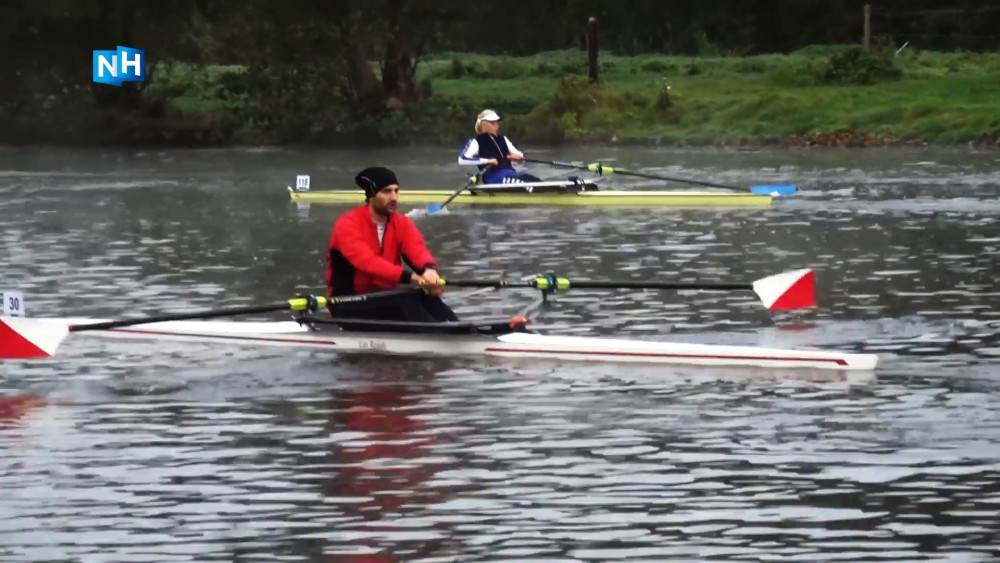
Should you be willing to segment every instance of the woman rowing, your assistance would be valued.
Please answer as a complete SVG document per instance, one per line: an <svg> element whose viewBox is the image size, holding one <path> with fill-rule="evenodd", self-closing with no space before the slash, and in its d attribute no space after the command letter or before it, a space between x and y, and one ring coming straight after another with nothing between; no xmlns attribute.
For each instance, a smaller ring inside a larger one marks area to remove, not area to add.
<svg viewBox="0 0 1000 563"><path fill-rule="evenodd" d="M505 135L499 135L500 117L493 109L486 109L477 116L475 127L476 135L468 140L458 159L459 165L475 165L479 169L481 182L485 184L499 184L533 182L541 182L540 178L527 173L515 170L512 165L511 161L523 161L524 156Z"/></svg>

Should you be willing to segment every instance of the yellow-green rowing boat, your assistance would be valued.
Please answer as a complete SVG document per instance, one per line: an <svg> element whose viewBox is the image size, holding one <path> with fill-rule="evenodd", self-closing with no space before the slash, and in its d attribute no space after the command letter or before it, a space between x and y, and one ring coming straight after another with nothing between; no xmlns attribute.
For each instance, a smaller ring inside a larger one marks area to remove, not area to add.
<svg viewBox="0 0 1000 563"><path fill-rule="evenodd" d="M728 192L679 190L675 191L657 190L646 191L630 190L602 190L592 183L583 184L568 182L544 182L531 184L516 184L491 187L479 186L470 188L453 199L450 205L485 205L502 206L507 205L570 206L600 207L607 206L721 207L768 206L772 201L772 195L743 192ZM287 187L291 200L298 202L342 204L359 204L365 201L364 191L358 190L298 190ZM443 202L453 194L451 190L400 189L400 204L430 204Z"/></svg>

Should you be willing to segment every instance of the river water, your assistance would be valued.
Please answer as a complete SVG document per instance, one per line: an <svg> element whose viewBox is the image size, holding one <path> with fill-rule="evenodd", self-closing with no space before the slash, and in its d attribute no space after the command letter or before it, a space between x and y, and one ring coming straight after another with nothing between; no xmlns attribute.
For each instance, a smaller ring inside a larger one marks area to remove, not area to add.
<svg viewBox="0 0 1000 563"><path fill-rule="evenodd" d="M419 223L448 275L512 278L546 271L579 278L745 281L805 266L817 270L819 308L772 315L745 293L572 291L532 314L536 328L560 334L607 334L777 346L818 346L881 354L881 366L872 379L781 376L775 373L482 359L352 358L308 351L69 338L55 360L0 363L0 396L31 399L0 418L0 561L993 561L1000 553L1000 297L995 285L1000 251L1000 153L952 149L737 151L587 148L532 152L534 158L589 162L725 183L796 183L803 193L762 209L454 209ZM350 188L355 172L373 163L393 167L406 187L456 188L464 182L451 147L389 151L295 150L78 150L0 149L0 289L21 289L30 315L122 316L274 301L323 287L323 249L338 206L295 207L284 192L298 174L310 174L313 189ZM461 316L510 316L529 310L535 295L519 289L466 295L450 293L449 301ZM606 186L659 188L656 182L611 176L600 179ZM533 164L531 170L547 178L566 172Z"/></svg>

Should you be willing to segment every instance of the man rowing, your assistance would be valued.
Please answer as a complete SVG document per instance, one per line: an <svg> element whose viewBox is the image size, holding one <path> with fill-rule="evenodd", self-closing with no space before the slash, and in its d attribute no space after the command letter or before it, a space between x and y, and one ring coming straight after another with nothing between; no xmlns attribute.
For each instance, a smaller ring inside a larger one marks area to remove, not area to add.
<svg viewBox="0 0 1000 563"><path fill-rule="evenodd" d="M328 297L390 290L408 282L424 290L366 302L338 305L330 311L334 317L370 320L423 322L458 321L456 314L439 298L445 287L440 284L437 262L425 245L424 238L414 223L404 214L396 213L400 189L394 172L384 167L368 167L355 177L356 184L365 191L365 203L341 215L333 226L328 244L326 281ZM404 261L413 272L407 272L403 267Z"/></svg>

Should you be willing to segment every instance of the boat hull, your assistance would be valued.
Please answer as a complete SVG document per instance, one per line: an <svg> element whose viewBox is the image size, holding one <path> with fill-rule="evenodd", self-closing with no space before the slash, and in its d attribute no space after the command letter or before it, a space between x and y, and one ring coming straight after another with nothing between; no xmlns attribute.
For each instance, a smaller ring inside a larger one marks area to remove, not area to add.
<svg viewBox="0 0 1000 563"><path fill-rule="evenodd" d="M523 206L569 206L592 207L619 206L649 207L653 206L674 207L724 207L769 206L773 196L738 192L682 191L618 191L602 190L593 191L542 193L516 192L487 192L463 193L454 198L449 205ZM296 191L289 188L290 199L297 202L359 204L364 201L364 193L358 190ZM446 190L412 190L400 189L400 204L440 204L449 198L454 192Z"/></svg>
<svg viewBox="0 0 1000 563"><path fill-rule="evenodd" d="M797 350L594 337L543 335L530 332L514 332L499 335L471 334L441 335L383 332L317 331L293 321L272 322L232 321L170 321L97 331L80 331L72 334L103 337L152 339L320 349L346 353L368 353L394 355L485 356L550 359L585 362L614 362L711 366L735 366L786 369L812 369L846 371L871 371L877 367L877 355L820 350ZM66 318L62 319L30 319L35 322L53 323L53 328L101 322L105 319ZM16 317L5 321L17 323Z"/></svg>

